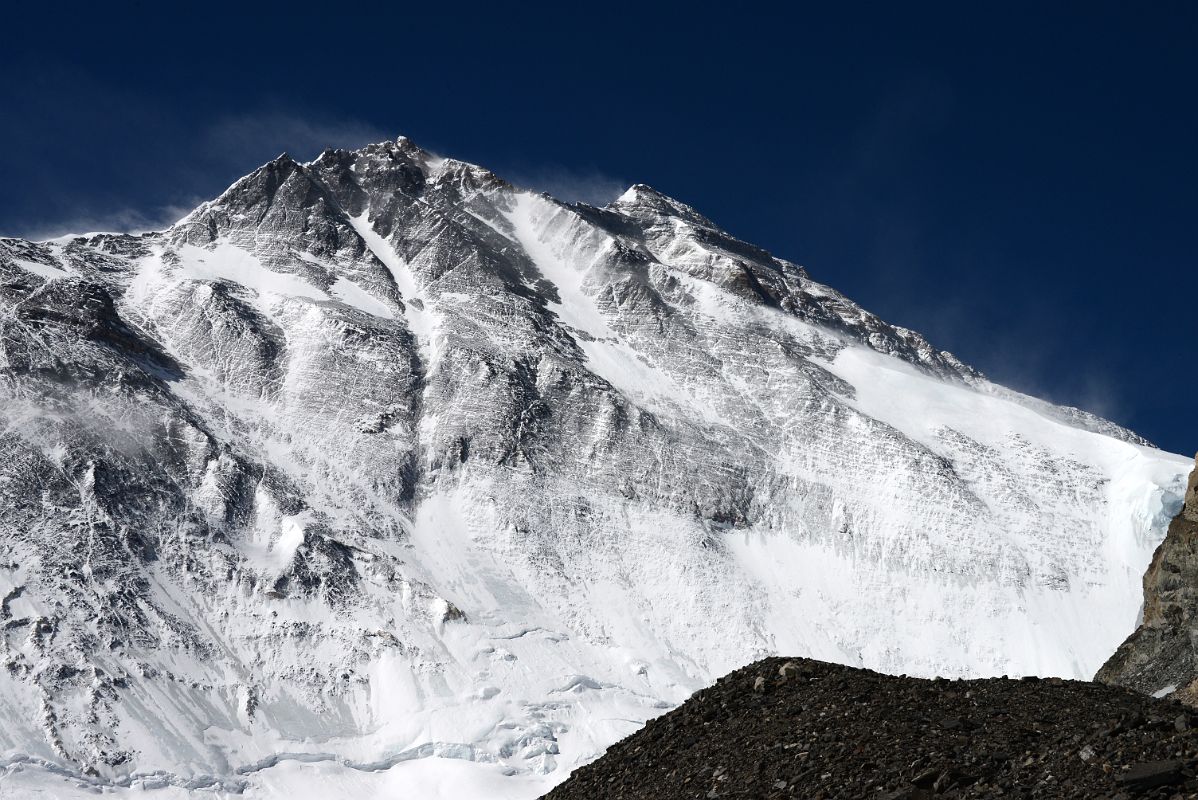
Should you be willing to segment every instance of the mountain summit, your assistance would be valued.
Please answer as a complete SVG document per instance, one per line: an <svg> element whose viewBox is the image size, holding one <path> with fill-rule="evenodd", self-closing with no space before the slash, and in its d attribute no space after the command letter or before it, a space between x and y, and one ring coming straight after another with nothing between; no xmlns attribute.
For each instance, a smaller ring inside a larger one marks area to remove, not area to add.
<svg viewBox="0 0 1198 800"><path fill-rule="evenodd" d="M894 673L967 677L1030 673L1087 678L1136 625L1140 576L1180 503L1188 464L1107 421L1003 389L914 332L887 324L796 266L728 234L692 208L639 184L602 209L513 187L486 169L433 155L403 138L354 150L328 150L305 165L280 155L162 233L0 241L0 644L0 751L18 781L129 786L224 787L255 793L390 793L396 796L533 797L641 725L735 667L780 652Z"/></svg>

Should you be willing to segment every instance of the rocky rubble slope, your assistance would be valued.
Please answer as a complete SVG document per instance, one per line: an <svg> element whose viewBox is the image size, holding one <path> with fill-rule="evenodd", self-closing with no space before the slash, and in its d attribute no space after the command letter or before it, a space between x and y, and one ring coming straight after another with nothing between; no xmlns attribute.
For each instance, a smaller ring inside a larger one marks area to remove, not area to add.
<svg viewBox="0 0 1198 800"><path fill-rule="evenodd" d="M1102 667L1095 680L1130 687L1146 693L1171 694L1183 702L1198 706L1198 467L1190 477L1183 508L1171 523L1165 538L1156 551L1143 580L1144 600L1141 624Z"/></svg>
<svg viewBox="0 0 1198 800"><path fill-rule="evenodd" d="M930 680L892 676L804 659L769 658L731 673L635 734L612 746L601 759L576 771L569 780L545 796L545 800L689 800L708 798L904 799L927 798L1022 798L1191 797L1198 793L1198 717L1178 702L1150 698L1131 690L1087 682L1049 679Z"/></svg>

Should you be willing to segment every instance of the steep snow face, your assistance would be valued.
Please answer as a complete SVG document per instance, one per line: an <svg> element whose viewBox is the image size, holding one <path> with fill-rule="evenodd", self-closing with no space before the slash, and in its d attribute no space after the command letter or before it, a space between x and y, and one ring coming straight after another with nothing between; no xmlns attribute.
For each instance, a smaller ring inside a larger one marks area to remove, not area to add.
<svg viewBox="0 0 1198 800"><path fill-rule="evenodd" d="M309 165L277 158L161 234L0 242L0 509L0 738L6 790L86 794L94 784L213 794L534 797L612 743L724 672L771 653L794 653L897 673L961 676L1035 673L1087 678L1136 624L1140 576L1180 501L1187 464L1105 421L1002 389L913 332L888 325L793 265L732 237L688 206L639 185L602 210L518 190L479 167L432 156L403 139L354 151L328 151Z"/></svg>

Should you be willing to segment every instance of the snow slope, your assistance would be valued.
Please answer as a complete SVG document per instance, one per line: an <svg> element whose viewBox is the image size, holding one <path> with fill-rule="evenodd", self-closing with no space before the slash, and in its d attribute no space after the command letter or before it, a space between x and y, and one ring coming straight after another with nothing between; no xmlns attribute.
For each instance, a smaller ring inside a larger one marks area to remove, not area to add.
<svg viewBox="0 0 1198 800"><path fill-rule="evenodd" d="M723 673L770 653L794 653L896 673L962 676L1035 673L1087 678L1136 624L1140 577L1180 500L1189 460L1161 452L1109 422L1003 389L911 331L890 326L791 264L730 236L688 206L639 184L602 210L516 189L482 168L433 156L404 139L298 162L280 156L162 233L64 238L46 244L0 239L0 658L0 791L9 796L81 796L99 787L150 796L535 797L610 744Z"/></svg>

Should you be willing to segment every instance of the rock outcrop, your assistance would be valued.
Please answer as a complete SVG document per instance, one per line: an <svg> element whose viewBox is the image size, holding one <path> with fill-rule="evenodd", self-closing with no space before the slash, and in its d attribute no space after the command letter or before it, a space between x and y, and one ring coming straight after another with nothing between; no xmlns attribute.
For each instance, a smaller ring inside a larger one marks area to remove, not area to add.
<svg viewBox="0 0 1198 800"><path fill-rule="evenodd" d="M1175 694L1178 699L1198 707L1198 466L1189 479L1183 507L1171 523L1166 536L1155 552L1151 563L1143 578L1144 600L1141 623L1098 672L1095 680L1130 687L1146 693Z"/></svg>

